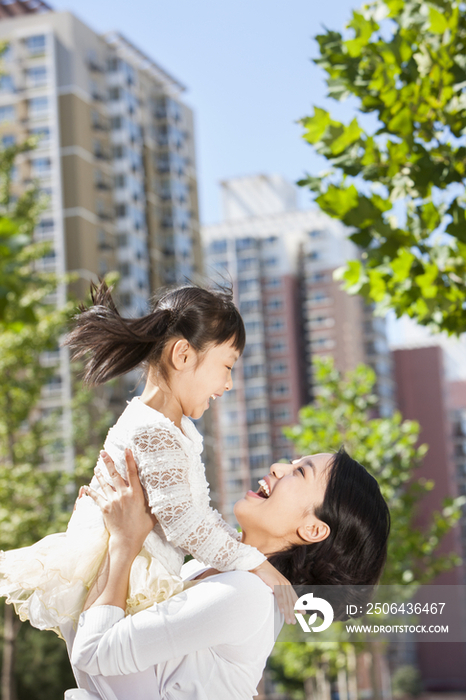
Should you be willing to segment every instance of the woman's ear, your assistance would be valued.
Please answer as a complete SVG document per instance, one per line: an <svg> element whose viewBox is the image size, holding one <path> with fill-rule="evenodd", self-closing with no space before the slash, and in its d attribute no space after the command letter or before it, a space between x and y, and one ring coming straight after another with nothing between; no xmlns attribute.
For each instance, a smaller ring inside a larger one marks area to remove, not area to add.
<svg viewBox="0 0 466 700"><path fill-rule="evenodd" d="M327 524L313 516L303 525L297 528L297 533L300 538L306 542L310 543L314 543L325 540L330 534L330 528Z"/></svg>
<svg viewBox="0 0 466 700"><path fill-rule="evenodd" d="M172 347L170 354L170 358L174 368L178 370L184 369L189 363L193 350L189 342L185 339L178 339Z"/></svg>

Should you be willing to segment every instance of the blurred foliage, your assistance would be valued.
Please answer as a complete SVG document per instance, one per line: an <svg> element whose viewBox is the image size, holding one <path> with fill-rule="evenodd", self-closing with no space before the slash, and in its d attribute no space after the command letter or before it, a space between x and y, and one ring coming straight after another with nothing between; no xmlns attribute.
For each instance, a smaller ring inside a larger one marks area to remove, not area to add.
<svg viewBox="0 0 466 700"><path fill-rule="evenodd" d="M420 695L422 691L422 686L420 672L416 667L409 665L399 666L394 673L391 680L392 690L394 698L407 698L416 697Z"/></svg>
<svg viewBox="0 0 466 700"><path fill-rule="evenodd" d="M398 317L405 314L437 331L459 334L466 331L466 199L464 189L466 174L466 9L461 0L376 0L353 12L344 37L340 32L328 30L316 37L321 55L314 62L326 71L329 96L339 101L352 97L360 113L347 125L334 119L326 110L315 107L314 114L301 120L304 130L303 138L328 160L330 169L318 177L308 176L298 183L308 187L317 195L315 201L324 212L350 226L350 237L362 251L362 259L350 262L337 273L350 293L361 293L368 301L377 303L377 312L382 315L391 307Z"/></svg>
<svg viewBox="0 0 466 700"><path fill-rule="evenodd" d="M47 257L52 251L51 242L35 242L33 235L40 215L47 203L35 185L19 194L13 194L12 171L16 157L34 147L33 140L0 151L0 548L9 549L30 545L50 533L65 530L79 485L88 481L107 430L113 421L104 392L100 395L76 385L72 406L73 418L73 442L76 466L73 472L65 462L66 433L62 409L48 410L39 401L48 395L53 396L54 380L60 373L58 354L60 339L75 307L72 303L57 305L57 292L66 282L47 270ZM21 700L48 700L61 698L65 689L75 685L64 643L53 632L41 632L11 617L12 609L1 601L2 620L8 619L8 636L18 637L7 643L1 642L2 651L7 651L2 669L2 696Z"/></svg>

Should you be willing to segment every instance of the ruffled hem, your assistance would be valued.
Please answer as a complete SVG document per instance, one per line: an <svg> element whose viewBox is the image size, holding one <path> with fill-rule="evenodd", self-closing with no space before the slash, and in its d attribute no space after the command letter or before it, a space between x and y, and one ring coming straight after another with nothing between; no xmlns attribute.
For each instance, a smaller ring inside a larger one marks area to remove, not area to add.
<svg viewBox="0 0 466 700"><path fill-rule="evenodd" d="M88 531L60 533L50 535L32 546L6 552L0 552L0 596L6 597L7 603L13 604L18 615L22 621L29 620L32 626L44 630L53 630L60 636L60 625L70 621L76 626L90 587L98 572L108 544L108 534L103 526ZM184 587L182 579L168 573L162 564L143 549L134 561L131 569L126 614L133 614L182 591Z"/></svg>

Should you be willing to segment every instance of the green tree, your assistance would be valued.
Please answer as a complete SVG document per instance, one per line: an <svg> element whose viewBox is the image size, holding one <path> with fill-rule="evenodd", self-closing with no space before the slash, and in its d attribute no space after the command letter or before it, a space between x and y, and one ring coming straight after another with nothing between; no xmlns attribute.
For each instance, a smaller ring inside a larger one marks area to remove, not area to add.
<svg viewBox="0 0 466 700"><path fill-rule="evenodd" d="M66 478L63 471L43 468L51 451L51 442L56 438L38 406L43 388L57 370L43 361L43 353L56 350L68 313L68 308L58 309L46 299L57 288L57 276L44 271L41 261L51 247L49 243L33 242L33 232L44 203L37 188L33 186L16 199L11 193L11 174L16 156L33 148L33 141L9 148L0 153L0 543L4 550L28 545L53 531L64 528L67 518ZM7 604L4 608L3 634L2 700L15 700L15 648L19 625L11 606ZM66 660L66 653L63 647L59 653Z"/></svg>
<svg viewBox="0 0 466 700"><path fill-rule="evenodd" d="M284 431L294 444L298 454L311 454L324 451L337 451L343 443L349 454L363 464L377 479L390 510L392 526L389 540L388 557L382 580L383 585L409 583L413 585L428 583L439 574L460 563L460 558L454 553L439 556L438 546L442 538L460 519L463 499L445 499L439 512L433 513L430 524L424 530L416 525L416 515L423 496L434 487L434 483L415 475L427 450L427 445L418 445L419 426L416 422L403 420L399 411L387 418L374 418L373 411L378 399L373 392L376 378L372 369L363 365L343 376L334 368L332 359L315 358L315 378L318 389L314 403L301 409L298 424ZM336 646L308 643L285 642L277 645L272 664L276 677L299 679L303 684L316 675L324 659L336 676L342 653L351 653L350 645Z"/></svg>
<svg viewBox="0 0 466 700"><path fill-rule="evenodd" d="M466 201L464 189L466 174L466 11L462 0L374 0L353 13L345 34L328 30L317 37L320 56L314 61L326 71L329 97L341 101L349 97L355 100L358 114L348 125L333 119L329 111L316 107L313 115L302 119L305 140L327 159L330 169L320 177L308 176L299 182L317 194L315 201L324 212L350 226L350 237L362 251L361 259L350 262L339 273L350 293L358 293L377 305L380 315L392 307L398 316L405 314L436 330L456 334L466 331Z"/></svg>

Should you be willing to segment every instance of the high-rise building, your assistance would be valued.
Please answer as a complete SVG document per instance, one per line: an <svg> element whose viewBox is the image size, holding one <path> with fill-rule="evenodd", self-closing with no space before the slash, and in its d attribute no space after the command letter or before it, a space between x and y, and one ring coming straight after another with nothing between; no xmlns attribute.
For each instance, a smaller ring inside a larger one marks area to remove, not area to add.
<svg viewBox="0 0 466 700"><path fill-rule="evenodd" d="M80 280L72 285L73 292L83 299L90 284L112 269L120 272L119 307L123 315L136 316L146 313L148 299L159 286L194 279L202 266L199 228L192 112L182 101L183 85L119 33L99 35L69 12L56 12L39 0L15 0L0 5L0 41L7 41L0 81L0 139L4 146L35 136L38 140L37 148L19 157L13 185L22 189L36 179L49 201L36 230L36 239L52 241L53 247L41 265L58 273L76 272ZM69 365L66 349L56 351L57 372L44 394L45 407L65 407L65 426L70 427L69 408L71 393ZM58 291L57 304L64 303L67 292L63 284ZM67 463L72 464L72 455L68 447Z"/></svg>
<svg viewBox="0 0 466 700"><path fill-rule="evenodd" d="M333 279L333 271L347 260L358 256L342 225L316 210L302 211L297 209L295 188L279 176L260 176L221 182L224 222L203 228L206 274L220 281L232 282L237 303L245 322L247 337L245 353L234 374L235 387L216 404L220 447L217 451L223 482L223 509L226 517L232 518L232 504L249 488L257 489L257 479L265 474L271 462L294 456L292 447L282 434L283 427L296 421L299 408L311 399L313 391L311 357L317 354L332 355L339 370L346 371L361 362L371 363L377 374L380 413L387 414L393 410L390 355L385 335L384 321L373 316L372 310L358 297L349 297Z"/></svg>
<svg viewBox="0 0 466 700"><path fill-rule="evenodd" d="M444 363L444 352L439 345L415 347L395 350L393 354L398 406L404 418L418 421L420 425L420 443L426 443L429 449L415 476L434 481L435 486L423 499L418 509L417 525L422 528L427 526L431 519L432 513L441 511L444 498L455 497L466 490L464 477L466 465L463 418L466 414L466 382L447 382ZM417 656L425 690L441 692L464 691L466 687L466 643L422 643L417 645ZM438 552L440 556L453 552L463 558L463 565L442 574L433 583L440 585L456 585L460 601L458 615L464 618L466 601L464 597L465 567L466 519L463 515L461 526L447 533L439 545Z"/></svg>

